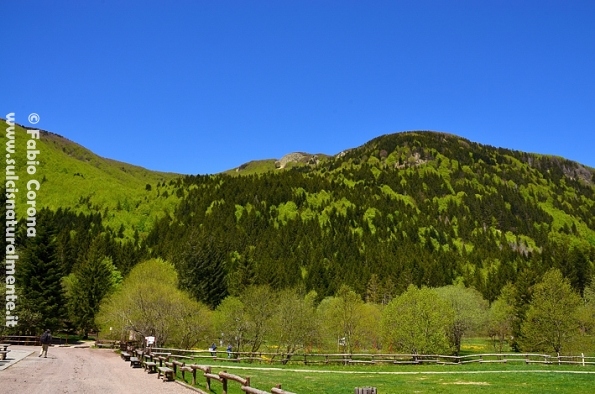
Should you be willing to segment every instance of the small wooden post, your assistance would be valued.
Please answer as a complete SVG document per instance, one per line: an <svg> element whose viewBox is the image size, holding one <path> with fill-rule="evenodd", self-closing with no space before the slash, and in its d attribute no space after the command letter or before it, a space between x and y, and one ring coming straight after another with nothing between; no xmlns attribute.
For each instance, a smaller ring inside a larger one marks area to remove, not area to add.
<svg viewBox="0 0 595 394"><path fill-rule="evenodd" d="M210 383L210 378L208 377L206 377L206 386L209 391L211 390ZM206 373L210 374L211 372L211 367L208 367Z"/></svg>
<svg viewBox="0 0 595 394"><path fill-rule="evenodd" d="M245 386L250 387L250 377L246 377L245 380L246 378L246 382Z"/></svg>
<svg viewBox="0 0 595 394"><path fill-rule="evenodd" d="M223 387L222 392L223 394L227 394L228 386L227 382L228 382L226 378L222 378L222 383ZM228 372L224 370L223 372L227 373Z"/></svg>
<svg viewBox="0 0 595 394"><path fill-rule="evenodd" d="M193 386L196 385L196 369L193 368L192 371L192 384Z"/></svg>
<svg viewBox="0 0 595 394"><path fill-rule="evenodd" d="M585 364L585 358L584 353L581 353L582 361L582 365L584 368Z"/></svg>

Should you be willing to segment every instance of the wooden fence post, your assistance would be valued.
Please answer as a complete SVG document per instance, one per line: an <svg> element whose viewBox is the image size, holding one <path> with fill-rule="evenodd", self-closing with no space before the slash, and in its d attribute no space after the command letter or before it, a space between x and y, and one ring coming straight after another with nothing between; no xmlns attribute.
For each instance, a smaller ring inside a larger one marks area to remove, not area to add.
<svg viewBox="0 0 595 394"><path fill-rule="evenodd" d="M222 392L223 394L227 394L228 386L227 382L228 382L226 378L222 378L222 383L223 387ZM223 372L227 373L228 372L224 370Z"/></svg>
<svg viewBox="0 0 595 394"><path fill-rule="evenodd" d="M208 377L206 377L206 386L209 391L211 390L210 383L210 378ZM207 373L210 374L211 372L211 367L208 367L207 369Z"/></svg>

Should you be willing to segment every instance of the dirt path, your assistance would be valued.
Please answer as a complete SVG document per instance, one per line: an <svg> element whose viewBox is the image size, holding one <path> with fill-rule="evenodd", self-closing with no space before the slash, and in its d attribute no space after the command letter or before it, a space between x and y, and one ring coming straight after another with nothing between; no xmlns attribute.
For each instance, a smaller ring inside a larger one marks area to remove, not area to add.
<svg viewBox="0 0 595 394"><path fill-rule="evenodd" d="M58 393L96 394L101 393L116 393L137 394L158 393L189 394L194 392L174 382L164 382L154 374L148 374L141 368L130 368L129 363L124 362L114 351L105 349L51 347L48 352L48 358L38 358L39 348L14 346L10 349L33 350L37 351L0 372L0 392L5 393L49 394Z"/></svg>

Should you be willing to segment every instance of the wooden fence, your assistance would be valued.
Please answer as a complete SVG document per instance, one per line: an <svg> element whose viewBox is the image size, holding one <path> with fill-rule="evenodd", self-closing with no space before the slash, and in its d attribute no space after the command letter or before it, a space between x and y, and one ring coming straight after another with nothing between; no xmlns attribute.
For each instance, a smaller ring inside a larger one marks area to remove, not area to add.
<svg viewBox="0 0 595 394"><path fill-rule="evenodd" d="M193 386L197 384L197 371L201 371L203 376L206 380L206 387L208 391L211 391L211 383L214 381L219 382L222 386L222 393L227 394L228 390L228 382L235 382L239 384L242 391L248 394L295 394L284 390L278 385L271 389L270 393L253 387L251 387L251 382L249 377L244 378L240 376L223 371L222 371L217 374L212 373L212 367L201 365L192 364L188 366L182 366L180 369L183 379L185 379L184 372L192 372L192 384ZM208 394L207 392L203 392L204 394Z"/></svg>
<svg viewBox="0 0 595 394"><path fill-rule="evenodd" d="M183 361L179 361L176 359L190 359L194 357L183 354L173 354L166 349L162 348L152 348L150 352L135 348L134 352L140 360L149 359L153 361L158 360L161 366L163 362L172 369L175 376L180 372L185 383L186 378L185 374L190 373L192 377L192 387L199 392L205 394L211 394L194 387L198 384L197 377L203 376L206 381L206 388L210 393L212 381L219 382L222 386L222 394L227 394L228 390L228 384L230 381L240 384L240 388L244 393L251 394L296 394L291 392L283 390L279 384L268 392L252 387L249 377L244 378L237 375L231 374L224 370L216 374L212 372L212 366L192 364L187 364Z"/></svg>
<svg viewBox="0 0 595 394"><path fill-rule="evenodd" d="M5 343L15 345L40 346L40 336L26 336L10 335L5 336L0 336L0 343ZM61 345L68 344L68 338L52 337L52 344Z"/></svg>
<svg viewBox="0 0 595 394"><path fill-rule="evenodd" d="M155 348L154 351L171 353L173 357L191 359L208 359L216 361L244 362L270 364L331 365L336 364L346 365L409 364L413 365L428 364L444 364L461 365L471 363L506 363L545 364L595 365L595 357L589 357L582 354L578 355L566 356L535 353L492 353L465 355L466 356L406 354L380 353L376 354L366 353L297 353L293 354L262 352L232 352L229 356L226 351L207 351L185 350L169 348Z"/></svg>
<svg viewBox="0 0 595 394"><path fill-rule="evenodd" d="M40 336L22 336L10 335L6 336L0 337L0 342L3 343L15 345L23 345L40 346Z"/></svg>

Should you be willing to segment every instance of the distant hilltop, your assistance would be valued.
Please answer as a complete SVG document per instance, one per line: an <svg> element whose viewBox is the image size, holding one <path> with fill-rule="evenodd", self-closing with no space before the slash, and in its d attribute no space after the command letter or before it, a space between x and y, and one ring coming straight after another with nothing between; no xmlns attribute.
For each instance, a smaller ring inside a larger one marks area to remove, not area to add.
<svg viewBox="0 0 595 394"><path fill-rule="evenodd" d="M314 165L319 163L319 155L315 154L310 154L302 152L293 152L295 153L290 153L284 156L279 160L275 161L275 168L281 169L286 167L290 163L298 163Z"/></svg>

